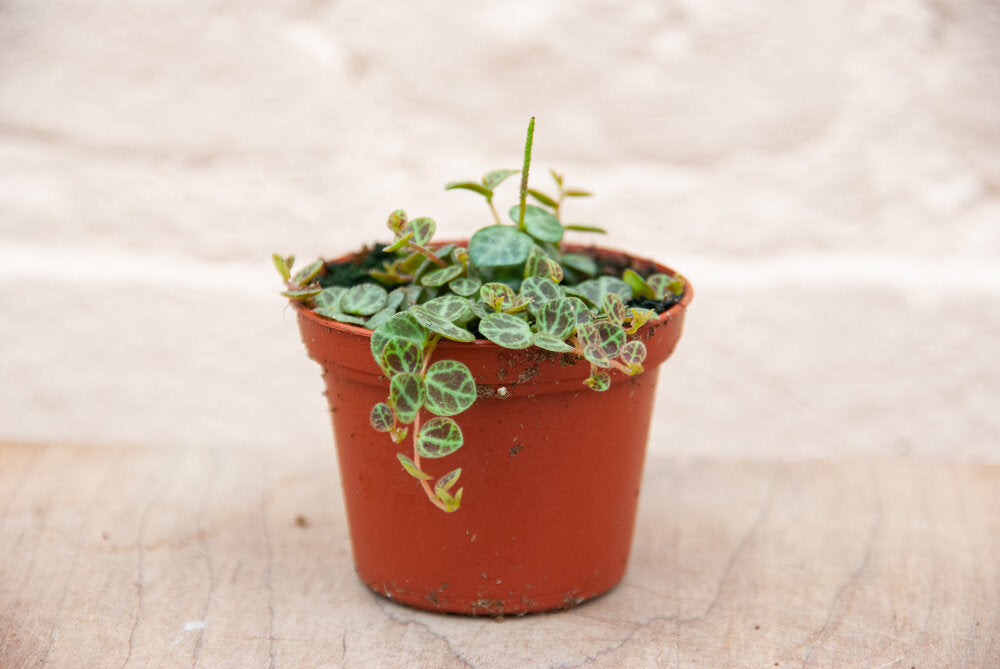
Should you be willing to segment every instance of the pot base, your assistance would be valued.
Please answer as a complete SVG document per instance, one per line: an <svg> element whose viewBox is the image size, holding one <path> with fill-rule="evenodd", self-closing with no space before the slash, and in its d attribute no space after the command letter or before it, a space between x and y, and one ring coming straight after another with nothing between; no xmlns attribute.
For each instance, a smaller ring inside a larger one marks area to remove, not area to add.
<svg viewBox="0 0 1000 669"><path fill-rule="evenodd" d="M597 588L591 591L583 592L575 590L550 600L540 601L524 595L507 600L481 598L476 600L459 602L453 601L449 598L447 584L423 593L405 590L395 585L364 583L374 594L396 603L420 610L466 616L513 617L566 610L597 599L613 591L621 581L621 577L609 586Z"/></svg>

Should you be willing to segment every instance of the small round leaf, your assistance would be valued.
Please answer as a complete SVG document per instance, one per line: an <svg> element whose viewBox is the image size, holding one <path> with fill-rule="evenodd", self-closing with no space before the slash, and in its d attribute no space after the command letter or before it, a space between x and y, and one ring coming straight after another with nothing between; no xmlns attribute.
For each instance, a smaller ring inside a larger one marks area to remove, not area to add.
<svg viewBox="0 0 1000 669"><path fill-rule="evenodd" d="M573 346L568 344L562 339L552 334L544 332L535 332L532 339L534 345L545 350L560 353L574 352Z"/></svg>
<svg viewBox="0 0 1000 669"><path fill-rule="evenodd" d="M441 286L461 275L466 269L462 266L456 264L434 270L429 272L421 277L420 283L425 286Z"/></svg>
<svg viewBox="0 0 1000 669"><path fill-rule="evenodd" d="M578 324L592 322L594 317L587 305L583 300L578 297L572 296L567 297L573 309L575 323Z"/></svg>
<svg viewBox="0 0 1000 669"><path fill-rule="evenodd" d="M563 238L563 227L557 218L550 212L540 207L533 205L525 205L524 218L525 230L532 237L540 241L557 243ZM515 205L509 210L509 215L513 221L518 222L520 214L520 205Z"/></svg>
<svg viewBox="0 0 1000 669"><path fill-rule="evenodd" d="M314 313L320 316L341 322L355 325L364 326L367 320L366 318L359 316L344 313L340 311L325 307L314 309Z"/></svg>
<svg viewBox="0 0 1000 669"><path fill-rule="evenodd" d="M377 312L368 319L365 323L365 327L373 330L377 327L391 318L396 312L396 307L386 307Z"/></svg>
<svg viewBox="0 0 1000 669"><path fill-rule="evenodd" d="M509 177L515 174L519 174L521 170L513 169L501 169L488 172L483 178L484 185L489 189L493 189Z"/></svg>
<svg viewBox="0 0 1000 669"><path fill-rule="evenodd" d="M471 318L473 314L469 306L469 299L453 295L444 295L440 297L434 298L422 304L420 308L453 323L464 322Z"/></svg>
<svg viewBox="0 0 1000 669"><path fill-rule="evenodd" d="M390 402L399 421L404 424L412 423L423 404L425 396L425 388L423 380L418 373L396 373L390 384Z"/></svg>
<svg viewBox="0 0 1000 669"><path fill-rule="evenodd" d="M409 255L397 260L393 265L397 267L398 271L404 274L411 274L417 270L427 259L422 253L414 252Z"/></svg>
<svg viewBox="0 0 1000 669"><path fill-rule="evenodd" d="M546 276L557 283L561 282L564 277L564 272L562 266L555 261L549 258L545 258L542 263L542 276Z"/></svg>
<svg viewBox="0 0 1000 669"><path fill-rule="evenodd" d="M603 296L601 307L602 311L606 314L610 321L619 325L623 323L626 315L626 311L624 303L619 295L615 293L608 293Z"/></svg>
<svg viewBox="0 0 1000 669"><path fill-rule="evenodd" d="M558 283L564 278L564 273L562 267L555 261L547 256L540 246L535 246L531 251L525 263L524 277L539 276L548 278Z"/></svg>
<svg viewBox="0 0 1000 669"><path fill-rule="evenodd" d="M647 348L643 342L636 340L630 340L622 348L620 354L620 359L627 365L640 365L645 359L647 355Z"/></svg>
<svg viewBox="0 0 1000 669"><path fill-rule="evenodd" d="M630 326L627 330L627 334L634 334L643 325L649 321L655 319L657 315L655 311L647 309L638 309L633 307L629 309L629 317Z"/></svg>
<svg viewBox="0 0 1000 669"><path fill-rule="evenodd" d="M463 342L470 342L475 340L475 336L469 331L454 324L447 319L440 316L425 308L424 305L418 305L411 308L407 313L412 314L415 319L422 325L431 331L453 340Z"/></svg>
<svg viewBox="0 0 1000 669"><path fill-rule="evenodd" d="M653 287L637 273L631 269L626 269L623 273L622 278L632 289L635 295L651 299L662 299L662 295L658 297Z"/></svg>
<svg viewBox="0 0 1000 669"><path fill-rule="evenodd" d="M481 319L495 312L490 306L480 300L471 300L469 305L475 316Z"/></svg>
<svg viewBox="0 0 1000 669"><path fill-rule="evenodd" d="M480 280L476 278L460 277L449 282L448 286L454 294L464 297L470 297L477 294L482 284Z"/></svg>
<svg viewBox="0 0 1000 669"><path fill-rule="evenodd" d="M433 476L424 472L418 468L415 464L409 457L402 453L397 453L397 458L407 473L419 480L432 480Z"/></svg>
<svg viewBox="0 0 1000 669"><path fill-rule="evenodd" d="M516 294L511 287L503 283L495 282L483 285L479 291L480 299L496 311L503 309L506 306L512 304L515 300Z"/></svg>
<svg viewBox="0 0 1000 669"><path fill-rule="evenodd" d="M405 339L414 343L422 349L427 340L427 331L410 313L404 312L395 315L374 329L371 339L371 349L373 356L376 360L381 360L382 354L389 341L395 339Z"/></svg>
<svg viewBox="0 0 1000 669"><path fill-rule="evenodd" d="M387 302L387 291L379 285L369 283L367 284L360 284L352 287L342 296L340 306L342 311L351 314L369 316L384 308Z"/></svg>
<svg viewBox="0 0 1000 669"><path fill-rule="evenodd" d="M413 241L418 245L423 246L427 244L433 236L436 225L433 219L425 217L410 220L409 227L414 232Z"/></svg>
<svg viewBox="0 0 1000 669"><path fill-rule="evenodd" d="M510 303L504 303L502 308L504 312L514 314L522 311L532 305L531 299L520 296L518 296Z"/></svg>
<svg viewBox="0 0 1000 669"><path fill-rule="evenodd" d="M468 248L472 262L479 267L495 267L517 265L524 263L534 243L532 237L511 226L501 225L494 225L479 229L470 239Z"/></svg>
<svg viewBox="0 0 1000 669"><path fill-rule="evenodd" d="M388 293L387 297L386 308L391 308L396 309L402 304L405 299L407 294L405 288L395 288Z"/></svg>
<svg viewBox="0 0 1000 669"><path fill-rule="evenodd" d="M602 321L593 324L592 328L588 329L585 338L585 343L599 348L604 356L611 359L618 357L626 341L626 336L622 327L606 321Z"/></svg>
<svg viewBox="0 0 1000 669"><path fill-rule="evenodd" d="M407 339L401 338L395 338L387 342L380 357L380 362L383 369L390 376L403 373L410 373L418 371L423 363L423 351L422 347Z"/></svg>
<svg viewBox="0 0 1000 669"><path fill-rule="evenodd" d="M394 422L393 412L387 403L378 403L373 408L370 415L370 423L375 430L381 432L387 432L392 429Z"/></svg>
<svg viewBox="0 0 1000 669"><path fill-rule="evenodd" d="M449 416L459 414L474 403L476 399L476 386L471 373L463 363L452 360L443 360L434 363L428 369L425 376L426 395L425 404L427 409L438 416Z"/></svg>
<svg viewBox="0 0 1000 669"><path fill-rule="evenodd" d="M343 296L347 291L347 288L340 286L332 286L322 290L314 299L314 305L318 308L329 308L334 311L342 311L341 306L341 300Z"/></svg>
<svg viewBox="0 0 1000 669"><path fill-rule="evenodd" d="M612 360L598 344L586 344L583 351L584 356L591 364L601 368L611 368L615 365Z"/></svg>
<svg viewBox="0 0 1000 669"><path fill-rule="evenodd" d="M324 267L324 262L321 260L316 260L296 272L292 278L292 282L298 286L304 286L314 279Z"/></svg>
<svg viewBox="0 0 1000 669"><path fill-rule="evenodd" d="M574 308L569 298L561 297L546 302L536 311L536 330L549 334L561 340L570 335L576 329L576 324Z"/></svg>
<svg viewBox="0 0 1000 669"><path fill-rule="evenodd" d="M480 333L489 340L503 347L513 349L523 349L532 345L532 333L526 322L516 316L505 313L493 313L480 320L479 328Z"/></svg>
<svg viewBox="0 0 1000 669"><path fill-rule="evenodd" d="M563 293L557 284L552 279L540 276L529 276L523 280L520 290L521 296L532 301L531 308L531 312L535 312L545 303L551 300L559 299L563 299Z"/></svg>
<svg viewBox="0 0 1000 669"><path fill-rule="evenodd" d="M601 277L584 281L572 287L573 293L582 297L595 306L601 305L604 295L608 293L617 293L625 301L631 299L633 295L631 287L621 279L609 276L601 276Z"/></svg>
<svg viewBox="0 0 1000 669"><path fill-rule="evenodd" d="M291 276L289 265L285 258L275 253L272 253L272 264L284 280L289 280Z"/></svg>
<svg viewBox="0 0 1000 669"><path fill-rule="evenodd" d="M456 511L460 506L462 495L464 488L460 488L453 497L447 490L441 488L435 488L435 495L444 505L444 512L449 513Z"/></svg>
<svg viewBox="0 0 1000 669"><path fill-rule="evenodd" d="M462 470L460 467L447 473L438 480L435 485L435 490L442 490L446 492L450 490L457 482L461 474Z"/></svg>
<svg viewBox="0 0 1000 669"><path fill-rule="evenodd" d="M611 382L610 375L606 372L594 370L589 378L584 381L584 383L597 392L602 392L610 388Z"/></svg>
<svg viewBox="0 0 1000 669"><path fill-rule="evenodd" d="M571 269L587 276L592 276L596 275L599 269L596 262L589 256L579 253L566 253L561 256L560 261L563 265Z"/></svg>
<svg viewBox="0 0 1000 669"><path fill-rule="evenodd" d="M451 255L452 262L463 267L467 267L469 263L469 256L467 248L458 246L452 250Z"/></svg>
<svg viewBox="0 0 1000 669"><path fill-rule="evenodd" d="M407 223L407 215L405 211L401 209L397 209L390 213L387 220L387 227L395 233L399 233Z"/></svg>
<svg viewBox="0 0 1000 669"><path fill-rule="evenodd" d="M447 417L435 417L425 422L415 439L417 450L421 457L430 458L438 458L446 456L459 449L463 443L463 438L461 430L455 421Z"/></svg>
<svg viewBox="0 0 1000 669"><path fill-rule="evenodd" d="M667 297L668 293L679 296L683 293L684 283L682 278L665 274L654 274L645 279L655 294L655 298L661 300Z"/></svg>
<svg viewBox="0 0 1000 669"><path fill-rule="evenodd" d="M525 277L532 276L544 275L544 272L540 270L541 261L547 257L541 247L536 245L532 247L525 262Z"/></svg>
<svg viewBox="0 0 1000 669"><path fill-rule="evenodd" d="M318 288L308 288L282 291L280 294L286 298L303 301L316 296L322 291Z"/></svg>

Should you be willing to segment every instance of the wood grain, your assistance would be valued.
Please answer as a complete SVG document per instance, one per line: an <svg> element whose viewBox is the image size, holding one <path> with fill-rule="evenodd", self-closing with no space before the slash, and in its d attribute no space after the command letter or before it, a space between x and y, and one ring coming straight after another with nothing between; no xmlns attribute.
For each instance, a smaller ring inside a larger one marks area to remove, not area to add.
<svg viewBox="0 0 1000 669"><path fill-rule="evenodd" d="M1000 466L899 460L791 463L653 458L649 459L633 557L625 581L609 595L566 612L497 621L420 613L371 594L353 576L333 451L314 449L272 451L0 445L0 667L381 667L1000 667Z"/></svg>

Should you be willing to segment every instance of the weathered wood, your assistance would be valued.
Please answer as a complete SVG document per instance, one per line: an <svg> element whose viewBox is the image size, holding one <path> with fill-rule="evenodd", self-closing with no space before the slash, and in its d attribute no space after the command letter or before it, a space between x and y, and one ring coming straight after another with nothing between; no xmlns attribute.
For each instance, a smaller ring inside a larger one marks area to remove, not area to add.
<svg viewBox="0 0 1000 669"><path fill-rule="evenodd" d="M567 612L494 621L412 611L370 593L353 576L334 456L327 450L256 451L0 445L0 667L318 667L512 667L557 666L895 667L1000 667L1000 466L892 461L786 463L649 458L632 563L624 582L608 595Z"/></svg>

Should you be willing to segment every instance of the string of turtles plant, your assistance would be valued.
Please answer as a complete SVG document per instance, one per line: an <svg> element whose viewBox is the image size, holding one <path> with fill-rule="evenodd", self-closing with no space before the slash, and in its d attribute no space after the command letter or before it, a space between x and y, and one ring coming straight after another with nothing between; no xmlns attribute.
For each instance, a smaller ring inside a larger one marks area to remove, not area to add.
<svg viewBox="0 0 1000 669"><path fill-rule="evenodd" d="M371 353L389 380L388 397L374 406L369 419L374 429L388 434L397 445L412 437L412 454L397 453L402 469L419 481L431 503L448 513L459 509L464 488L455 489L462 468L453 469L437 479L424 469L423 460L447 457L463 445L463 434L455 418L477 401L476 385L469 369L457 360L431 360L435 347L442 338L469 343L481 337L509 350L536 347L555 353L579 356L591 365L585 384L597 392L609 389L614 369L631 376L642 372L647 350L642 341L628 338L657 314L651 309L626 305L635 298L661 301L679 298L685 288L682 277L658 273L644 278L630 268L620 277L599 274L597 263L591 256L562 249L565 231L605 232L599 227L562 223L563 200L591 195L586 191L565 187L563 176L551 171L557 189L555 196L527 187L535 118L530 119L522 169L491 170L479 181L451 182L445 188L469 190L484 196L494 222L472 234L467 248L453 244L433 245L436 222L426 217L409 219L403 210L392 211L386 223L395 241L381 251L388 259L352 285L323 285L325 262L318 259L292 275L293 257L272 256L273 263L286 283L285 297L301 302L322 317L371 329ZM503 223L493 201L498 185L520 172L520 199L508 212L511 223ZM527 204L529 195L537 204Z"/></svg>

